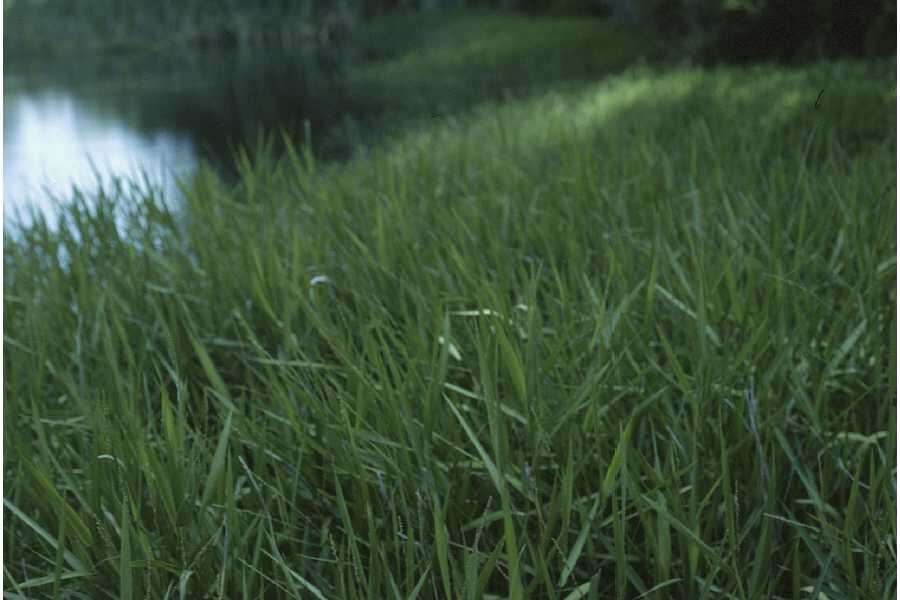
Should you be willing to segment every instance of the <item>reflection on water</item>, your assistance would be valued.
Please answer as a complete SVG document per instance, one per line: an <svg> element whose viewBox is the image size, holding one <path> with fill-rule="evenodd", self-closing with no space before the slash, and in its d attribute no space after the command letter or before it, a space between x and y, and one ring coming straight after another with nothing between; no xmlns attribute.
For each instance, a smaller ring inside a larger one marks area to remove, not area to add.
<svg viewBox="0 0 900 600"><path fill-rule="evenodd" d="M175 177L189 174L197 165L196 148L188 136L172 131L140 132L116 115L98 111L87 101L70 92L48 90L31 92L14 90L6 93L4 100L4 138L3 169L4 217L7 222L20 218L27 222L30 209L35 208L53 222L53 202L71 197L73 185L90 195L100 186L117 176L147 181L162 190L165 200L177 197Z"/></svg>
<svg viewBox="0 0 900 600"><path fill-rule="evenodd" d="M3 170L4 217L7 227L18 212L25 221L31 208L39 209L53 224L55 199L64 201L72 197L73 185L86 192L88 197L112 177L146 179L171 202L178 194L175 177L189 175L203 159L228 177L235 146L256 144L260 131L271 133L284 130L297 136L308 122L317 142L316 152L334 158L347 154L348 146L326 136L365 104L349 95L339 79L337 63L324 61L321 55L281 52L209 52L189 53L163 61L158 57L141 62L117 59L73 65L39 65L28 68L4 65L4 135Z"/></svg>

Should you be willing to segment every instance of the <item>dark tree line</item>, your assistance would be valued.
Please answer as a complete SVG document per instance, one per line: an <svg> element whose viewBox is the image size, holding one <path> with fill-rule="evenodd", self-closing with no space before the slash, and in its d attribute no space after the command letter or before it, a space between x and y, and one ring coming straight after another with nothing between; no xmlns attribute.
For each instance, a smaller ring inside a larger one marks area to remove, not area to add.
<svg viewBox="0 0 900 600"><path fill-rule="evenodd" d="M744 62L761 60L792 61L841 56L863 57L896 55L896 21L897 3L893 0L719 0L358 0L367 15L442 7L485 7L517 10L533 14L585 14L609 16L648 27L676 52L689 53L695 58L706 61Z"/></svg>
<svg viewBox="0 0 900 600"><path fill-rule="evenodd" d="M29 35L51 39L67 32L81 36L92 34L108 37L116 35L126 40L144 33L154 38L166 33L219 30L223 39L237 35L232 29L245 22L255 29L273 23L289 26L298 19L314 27L322 24L330 35L355 21L393 12L410 12L446 8L489 8L520 11L535 15L572 14L608 16L648 28L675 59L684 55L705 62L745 62L762 60L795 61L838 56L896 56L896 2L892 0L157 0L138 2L134 0L59 0L37 3L14 0L5 2L4 14L10 25L5 43L27 41Z"/></svg>
<svg viewBox="0 0 900 600"><path fill-rule="evenodd" d="M720 0L647 0L638 3L646 7L644 17L660 35L675 40L697 40L696 48L699 58L709 61L747 62L761 60L773 60L788 62L840 56L867 57L896 55L896 3L892 0L809 0L802 1L768 0L747 1L743 7L727 9Z"/></svg>

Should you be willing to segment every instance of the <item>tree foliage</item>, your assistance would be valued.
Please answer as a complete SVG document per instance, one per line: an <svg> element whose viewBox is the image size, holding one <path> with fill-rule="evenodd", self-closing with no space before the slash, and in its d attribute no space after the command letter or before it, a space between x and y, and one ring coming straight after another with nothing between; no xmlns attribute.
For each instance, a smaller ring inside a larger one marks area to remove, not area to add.
<svg viewBox="0 0 900 600"><path fill-rule="evenodd" d="M841 56L888 56L896 54L896 3L891 0L806 0L802 2L779 0L492 0L478 4L522 10L533 13L572 12L586 14L604 14L650 27L676 56L688 56L706 61L742 62L759 60L792 61Z"/></svg>
<svg viewBox="0 0 900 600"><path fill-rule="evenodd" d="M603 15L641 26L653 32L674 59L686 57L706 62L792 61L841 56L887 56L896 55L896 3L891 0L651 0L247 0L163 0L139 2L124 0L59 0L41 3L5 0L5 17L17 26L10 28L8 42L19 49L43 38L49 46L60 35L121 40L122 46L144 34L153 38L177 36L186 39L210 37L217 43L230 40L239 43L242 36L264 30L296 29L298 20L313 27L333 21L338 14L342 23L397 12L411 13L437 9L492 9L520 11L535 15L560 14Z"/></svg>
<svg viewBox="0 0 900 600"><path fill-rule="evenodd" d="M690 0L670 1L649 0L654 3L665 5L667 13L660 21L682 28L673 32L661 28L661 32L700 38L698 58L714 61L743 62L761 60L789 62L841 56L862 57L896 55L896 3L886 0L860 0L853 2L838 0L808 0L804 2L786 2L782 0L758 0L733 7L718 0Z"/></svg>

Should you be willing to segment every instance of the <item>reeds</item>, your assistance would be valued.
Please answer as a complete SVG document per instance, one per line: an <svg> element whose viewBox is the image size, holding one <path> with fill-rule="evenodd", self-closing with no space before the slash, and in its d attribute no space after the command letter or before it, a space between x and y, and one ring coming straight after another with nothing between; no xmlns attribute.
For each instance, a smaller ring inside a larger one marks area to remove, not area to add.
<svg viewBox="0 0 900 600"><path fill-rule="evenodd" d="M860 66L826 64L799 69L632 71L612 79L518 101L491 103L404 135L344 165L319 164L309 151L289 144L286 156L244 161L234 188L204 170L185 184L185 204L177 214L153 195L122 192L69 206L55 231L38 221L5 242L4 326L5 590L11 596L222 598L888 598L895 588L896 150L894 112L871 115L885 134L851 150L844 143L856 123L812 110L823 80L841 71L841 94L896 94L890 76L876 85Z"/></svg>

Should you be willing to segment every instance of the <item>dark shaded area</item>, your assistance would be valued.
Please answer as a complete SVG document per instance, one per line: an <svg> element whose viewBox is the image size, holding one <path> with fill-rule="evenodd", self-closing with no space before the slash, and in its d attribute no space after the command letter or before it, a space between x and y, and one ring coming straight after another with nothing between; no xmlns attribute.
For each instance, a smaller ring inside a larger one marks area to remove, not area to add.
<svg viewBox="0 0 900 600"><path fill-rule="evenodd" d="M848 57L859 58L896 56L896 3L879 0L864 0L857 2L841 2L834 0L820 0L808 2L767 2L762 10L756 13L744 10L721 11L712 16L714 20L710 25L717 30L710 43L704 50L703 58L709 61L743 62L773 60L786 63L827 58Z"/></svg>
<svg viewBox="0 0 900 600"><path fill-rule="evenodd" d="M669 59L696 58L705 63L774 61L788 63L843 57L864 58L896 55L896 23L897 3L889 0L809 0L802 2L778 0L737 1L711 0L487 0L466 5L516 10L535 15L558 14L576 14L613 17L621 21L650 27L669 44ZM368 3L368 13L379 14L391 8L408 9L430 3L412 0L394 0Z"/></svg>
<svg viewBox="0 0 900 600"><path fill-rule="evenodd" d="M225 3L202 0L183 2L124 2L120 0L95 0L89 3L64 0L38 4L21 0L8 3L4 11L7 25L3 48L17 60L27 54L52 54L66 47L112 51L139 51L143 48L204 47L295 47L348 41L359 23L387 14L418 14L443 10L512 10L534 15L578 15L609 16L622 21L649 27L668 44L671 58L696 58L704 62L803 61L822 58L886 56L896 55L896 3L889 0L809 0L802 2L770 0L310 0Z"/></svg>
<svg viewBox="0 0 900 600"><path fill-rule="evenodd" d="M316 44L322 32L318 27L333 19L325 10L339 2L310 0L257 0L253 2L220 2L209 0L138 2L123 0L93 0L89 2L74 0L56 0L52 2L31 2L27 0L11 0L5 4L4 52L16 62L40 55L62 55L72 50L108 53L138 53L152 49L170 52L192 47L214 47L221 48L281 45L296 47Z"/></svg>

